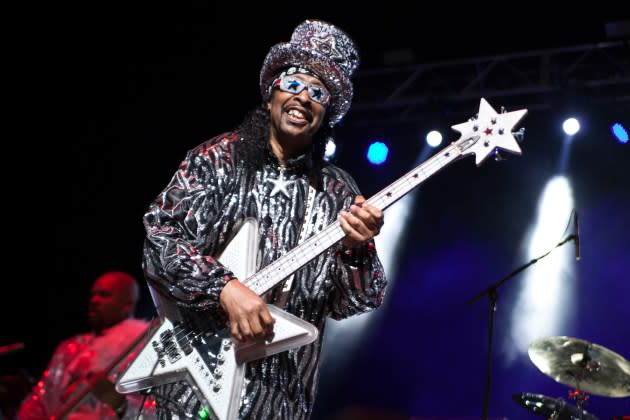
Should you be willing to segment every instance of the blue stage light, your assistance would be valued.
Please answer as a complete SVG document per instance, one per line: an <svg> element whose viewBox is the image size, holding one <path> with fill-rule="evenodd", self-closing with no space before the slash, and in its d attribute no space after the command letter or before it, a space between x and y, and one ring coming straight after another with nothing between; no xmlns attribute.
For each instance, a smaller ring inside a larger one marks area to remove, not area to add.
<svg viewBox="0 0 630 420"><path fill-rule="evenodd" d="M618 123L614 123L611 127L611 130L613 134L618 141L622 143L627 143L629 139L628 132L622 124Z"/></svg>
<svg viewBox="0 0 630 420"><path fill-rule="evenodd" d="M378 141L371 144L368 149L367 154L367 158L369 162L375 165L379 165L383 163L387 160L388 152L388 147L383 143Z"/></svg>

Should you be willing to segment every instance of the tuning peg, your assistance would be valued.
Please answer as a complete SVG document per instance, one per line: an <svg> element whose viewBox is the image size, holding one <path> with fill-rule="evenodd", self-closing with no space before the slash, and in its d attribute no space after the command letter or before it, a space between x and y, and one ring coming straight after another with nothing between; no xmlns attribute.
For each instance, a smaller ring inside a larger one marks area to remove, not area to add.
<svg viewBox="0 0 630 420"><path fill-rule="evenodd" d="M500 109L500 113L502 113L502 114L507 112L505 107L503 106L501 106Z"/></svg>
<svg viewBox="0 0 630 420"><path fill-rule="evenodd" d="M518 140L516 141L522 142L524 139L525 132L525 128L523 127L518 130L519 131L512 132L512 135Z"/></svg>

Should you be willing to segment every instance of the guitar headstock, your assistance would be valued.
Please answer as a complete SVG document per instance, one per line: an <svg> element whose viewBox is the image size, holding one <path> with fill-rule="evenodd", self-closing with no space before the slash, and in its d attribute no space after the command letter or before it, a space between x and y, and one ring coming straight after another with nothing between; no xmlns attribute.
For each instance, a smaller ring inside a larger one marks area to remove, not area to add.
<svg viewBox="0 0 630 420"><path fill-rule="evenodd" d="M484 98L481 98L479 110L477 116L464 123L453 125L453 129L462 134L455 144L463 155L473 153L476 157L475 161L478 167L490 154L497 155L499 150L504 150L519 155L522 153L517 140L522 140L524 129L514 132L514 128L527 112L527 109L497 113Z"/></svg>

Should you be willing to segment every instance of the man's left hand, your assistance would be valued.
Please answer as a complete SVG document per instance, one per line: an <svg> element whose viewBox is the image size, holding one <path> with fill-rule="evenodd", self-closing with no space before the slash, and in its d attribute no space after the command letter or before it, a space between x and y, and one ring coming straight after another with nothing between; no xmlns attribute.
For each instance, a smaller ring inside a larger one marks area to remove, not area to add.
<svg viewBox="0 0 630 420"><path fill-rule="evenodd" d="M342 242L344 246L351 248L355 247L371 239L379 234L384 222L383 212L375 207L366 203L365 197L358 195L349 210L341 212L339 221L342 228L346 235Z"/></svg>

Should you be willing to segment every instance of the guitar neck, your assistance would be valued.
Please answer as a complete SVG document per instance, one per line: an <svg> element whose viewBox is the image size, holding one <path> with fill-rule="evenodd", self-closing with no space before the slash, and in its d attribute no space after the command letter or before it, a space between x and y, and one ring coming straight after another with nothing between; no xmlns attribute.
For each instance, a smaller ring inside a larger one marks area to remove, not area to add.
<svg viewBox="0 0 630 420"><path fill-rule="evenodd" d="M248 278L244 282L247 286L259 295L263 294L343 238L345 234L337 220L320 232L312 236L301 244ZM384 210L393 204L438 171L454 161L461 156L461 152L457 145L451 144L438 153L403 176L370 198L367 202L380 210Z"/></svg>
<svg viewBox="0 0 630 420"><path fill-rule="evenodd" d="M435 155L413 169L387 187L383 189L367 200L369 204L382 210L384 210L403 197L440 170L461 157L461 152L457 145L451 144Z"/></svg>

